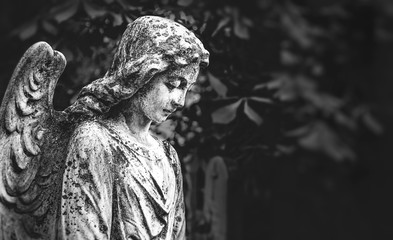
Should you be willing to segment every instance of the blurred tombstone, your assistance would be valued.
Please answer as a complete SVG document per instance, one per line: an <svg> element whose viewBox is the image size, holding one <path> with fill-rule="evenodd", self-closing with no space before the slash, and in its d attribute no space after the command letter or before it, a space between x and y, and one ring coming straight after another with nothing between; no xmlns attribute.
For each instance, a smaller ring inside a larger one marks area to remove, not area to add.
<svg viewBox="0 0 393 240"><path fill-rule="evenodd" d="M227 231L227 186L228 174L226 165L222 157L218 156L214 156L208 163L206 168L205 177L204 206L203 211L206 219L210 224L210 228L209 239L220 240L225 240Z"/></svg>

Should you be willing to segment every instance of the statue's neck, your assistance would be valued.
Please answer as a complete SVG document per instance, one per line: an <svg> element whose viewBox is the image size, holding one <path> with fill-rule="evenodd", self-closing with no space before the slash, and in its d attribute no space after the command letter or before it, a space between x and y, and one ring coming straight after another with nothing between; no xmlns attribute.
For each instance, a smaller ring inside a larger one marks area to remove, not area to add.
<svg viewBox="0 0 393 240"><path fill-rule="evenodd" d="M118 113L109 117L109 121L119 130L124 132L128 132L135 140L141 144L148 146L152 145L152 138L149 131L152 121L144 116L138 114L134 114L126 115L122 113Z"/></svg>
<svg viewBox="0 0 393 240"><path fill-rule="evenodd" d="M135 136L141 136L141 137L145 136L150 135L149 132L150 126L152 122L151 120L139 114L130 114L130 116L125 116L125 122L129 129L131 134Z"/></svg>

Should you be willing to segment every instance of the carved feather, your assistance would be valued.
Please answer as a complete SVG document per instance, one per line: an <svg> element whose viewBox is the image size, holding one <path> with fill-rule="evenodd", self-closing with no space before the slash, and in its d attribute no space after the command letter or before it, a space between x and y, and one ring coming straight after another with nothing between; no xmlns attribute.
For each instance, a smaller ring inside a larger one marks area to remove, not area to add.
<svg viewBox="0 0 393 240"><path fill-rule="evenodd" d="M42 218L50 209L50 203L51 193L57 190L53 180L58 178L57 174L61 174L61 166L55 166L62 163L57 160L55 155L43 155L43 148L49 148L47 141L59 122L59 113L53 110L52 102L55 86L58 79L65 67L66 61L63 55L59 52L53 50L46 42L39 42L30 47L23 56L15 69L10 81L0 109L0 222L0 227L7 230L2 235L6 239L10 239L16 236L17 239L23 239L46 238L42 233L38 233L27 223L36 217Z"/></svg>

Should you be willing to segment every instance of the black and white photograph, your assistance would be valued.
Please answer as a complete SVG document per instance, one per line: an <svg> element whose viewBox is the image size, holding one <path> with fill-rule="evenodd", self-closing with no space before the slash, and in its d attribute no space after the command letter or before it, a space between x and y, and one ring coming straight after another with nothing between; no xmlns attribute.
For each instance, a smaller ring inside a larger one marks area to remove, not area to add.
<svg viewBox="0 0 393 240"><path fill-rule="evenodd" d="M0 240L311 240L358 240L393 239L393 0L67 0L2 0L0 7Z"/></svg>

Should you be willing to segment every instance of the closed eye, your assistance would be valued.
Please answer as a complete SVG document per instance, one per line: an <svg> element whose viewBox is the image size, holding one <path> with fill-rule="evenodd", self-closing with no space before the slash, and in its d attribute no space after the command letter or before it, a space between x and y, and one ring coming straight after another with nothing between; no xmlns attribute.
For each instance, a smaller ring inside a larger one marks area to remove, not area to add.
<svg viewBox="0 0 393 240"><path fill-rule="evenodd" d="M185 81L180 80L182 79L170 79L165 83L168 88L171 89L178 88L183 89L187 86L187 82Z"/></svg>

